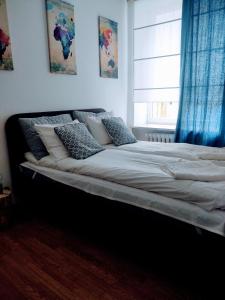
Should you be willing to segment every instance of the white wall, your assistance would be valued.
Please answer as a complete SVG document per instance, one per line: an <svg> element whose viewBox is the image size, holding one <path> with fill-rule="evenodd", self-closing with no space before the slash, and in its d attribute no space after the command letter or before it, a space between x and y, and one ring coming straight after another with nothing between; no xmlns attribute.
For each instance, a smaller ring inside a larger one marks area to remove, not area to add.
<svg viewBox="0 0 225 300"><path fill-rule="evenodd" d="M119 115L126 119L127 102L126 57L126 46L127 42L126 25L126 0L75 0L76 18L76 42L78 75L65 75L51 74L49 70L48 49L45 4L45 0L7 0L8 15L12 46L14 66L15 71L0 71L0 173L2 173L5 179L5 183L9 184L10 180L5 139L4 130L4 125L7 118L14 113L26 112L101 107L107 110L113 110L117 116ZM98 15L113 19L119 23L119 79L105 79L99 77L98 30Z"/></svg>

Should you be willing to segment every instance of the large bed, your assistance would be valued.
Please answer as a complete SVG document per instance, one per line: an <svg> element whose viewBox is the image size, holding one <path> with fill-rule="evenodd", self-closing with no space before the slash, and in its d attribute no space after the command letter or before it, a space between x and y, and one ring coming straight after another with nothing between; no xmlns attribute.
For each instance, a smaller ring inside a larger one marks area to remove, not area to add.
<svg viewBox="0 0 225 300"><path fill-rule="evenodd" d="M225 199L224 188L225 178L223 172L223 165L225 161L225 155L222 148L217 154L212 148L182 144L169 144L145 142L138 141L137 143L117 147L113 145L107 145L105 150L83 161L79 161L69 158L57 163L47 156L39 161L30 155L29 151L18 121L22 117L54 116L64 113L72 114L72 110L68 111L61 111L19 114L9 118L6 124L6 131L14 192L19 201L24 198L28 198L32 195L44 193L54 199L58 197L66 203L67 199L59 195L58 186L62 187L61 191L64 196L66 190L70 190L70 201L85 202L87 198L92 200L92 209L96 199L104 199L104 203L112 203L117 206L125 206L127 210L131 208L149 214L149 218L154 214L161 219L166 218L175 221L178 227L187 224L193 228L202 229L206 232L216 233L221 236L225 236ZM205 174L201 170L205 171L210 170L209 178L205 179ZM91 109L85 111L100 112L105 111L102 109ZM187 168L190 172L182 172L183 168ZM30 196L25 195L28 189ZM171 171L176 172L171 176ZM196 168L194 172L192 167Z"/></svg>

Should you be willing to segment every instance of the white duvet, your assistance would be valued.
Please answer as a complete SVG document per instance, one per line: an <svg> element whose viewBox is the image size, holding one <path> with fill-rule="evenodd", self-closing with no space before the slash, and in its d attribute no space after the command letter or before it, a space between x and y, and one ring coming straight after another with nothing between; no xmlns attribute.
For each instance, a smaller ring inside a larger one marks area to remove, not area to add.
<svg viewBox="0 0 225 300"><path fill-rule="evenodd" d="M117 147L113 145L107 145L107 149L114 149L121 150L138 153L147 154L152 154L165 156L170 157L176 157L185 159L190 160L212 160L225 161L225 148L219 148L203 146L187 144L185 143L162 143L143 141L138 141L137 143L129 144L124 145Z"/></svg>
<svg viewBox="0 0 225 300"><path fill-rule="evenodd" d="M225 209L225 177L218 181L212 181L206 182L197 180L179 179L171 172L171 166L186 162L192 162L199 159L200 147L184 144L171 144L165 147L168 144L148 143L146 147L140 146L140 142L132 145L139 147L140 151L135 151L122 150L122 146L118 152L118 149L108 149L88 158L84 160L75 160L71 158L67 158L59 161L55 161L49 157L38 161L40 165L78 174L94 177L132 187L146 191L153 192L164 196L181 200L193 203L209 211L216 208ZM203 147L205 150L201 152L207 153L207 148L211 154L213 149L207 147ZM153 151L153 146L156 149ZM216 172L216 168L213 170Z"/></svg>
<svg viewBox="0 0 225 300"><path fill-rule="evenodd" d="M166 169L177 179L190 180L208 182L225 181L225 161L223 162L219 161L201 160L197 160L199 161L181 161L169 163L166 165Z"/></svg>

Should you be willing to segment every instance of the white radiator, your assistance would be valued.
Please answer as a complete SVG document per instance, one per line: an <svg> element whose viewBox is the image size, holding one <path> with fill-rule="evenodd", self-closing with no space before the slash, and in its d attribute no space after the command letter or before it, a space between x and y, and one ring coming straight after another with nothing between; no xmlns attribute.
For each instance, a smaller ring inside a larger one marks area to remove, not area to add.
<svg viewBox="0 0 225 300"><path fill-rule="evenodd" d="M174 142L174 137L175 137L173 133L165 133L161 132L163 133L157 132L149 132L145 134L145 137L147 141L155 142L172 143Z"/></svg>

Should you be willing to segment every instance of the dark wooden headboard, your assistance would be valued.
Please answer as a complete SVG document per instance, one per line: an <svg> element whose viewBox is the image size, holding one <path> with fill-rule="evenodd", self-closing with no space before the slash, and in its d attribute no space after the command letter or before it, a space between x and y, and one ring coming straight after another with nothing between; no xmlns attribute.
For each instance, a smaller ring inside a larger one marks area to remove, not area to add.
<svg viewBox="0 0 225 300"><path fill-rule="evenodd" d="M71 110L51 111L28 113L24 113L13 115L6 121L5 129L8 149L10 168L11 173L12 185L13 187L16 186L16 181L20 179L18 178L19 174L19 167L21 163L25 161L24 154L25 152L29 151L26 141L22 132L21 127L19 123L19 118L31 118L43 116L52 116L69 113L72 117L72 113L75 109ZM93 112L96 113L103 112L106 110L99 108L93 109L78 109L81 111Z"/></svg>

